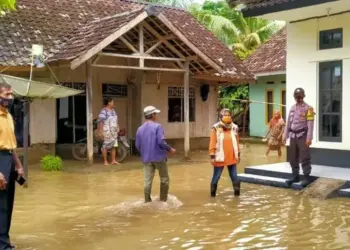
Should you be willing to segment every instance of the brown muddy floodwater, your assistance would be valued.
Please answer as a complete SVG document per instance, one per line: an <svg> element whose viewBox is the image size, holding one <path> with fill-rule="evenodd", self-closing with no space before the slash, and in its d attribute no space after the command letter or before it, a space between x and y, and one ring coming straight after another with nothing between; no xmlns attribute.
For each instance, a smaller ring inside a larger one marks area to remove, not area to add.
<svg viewBox="0 0 350 250"><path fill-rule="evenodd" d="M17 249L60 250L80 250L183 249L191 250L206 249L241 249L273 249L277 250L288 249L350 249L350 200L341 198L322 201L312 200L302 197L295 191L248 184L243 184L240 198L235 198L232 194L232 189L226 170L219 184L219 196L213 199L209 197L209 185L213 168L208 164L206 152L201 152L194 157L202 160L195 163L180 163L175 159L169 159L171 182L169 202L163 204L156 201L147 205L143 203L143 175L141 163L124 163L120 171L113 172L73 173L45 173L39 170L31 170L29 189L18 188L12 230L12 242L17 245ZM247 145L243 150L243 157L239 171L243 171L244 166L262 164L279 161L274 151L268 160L263 157L265 147L261 145ZM159 179L155 178L153 193L159 195Z"/></svg>

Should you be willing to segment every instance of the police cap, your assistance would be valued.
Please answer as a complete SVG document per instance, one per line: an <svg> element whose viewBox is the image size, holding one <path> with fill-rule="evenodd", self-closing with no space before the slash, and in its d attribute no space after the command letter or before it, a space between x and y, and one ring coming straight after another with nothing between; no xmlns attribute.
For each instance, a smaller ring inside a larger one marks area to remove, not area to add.
<svg viewBox="0 0 350 250"><path fill-rule="evenodd" d="M303 88L296 88L294 92L294 96L305 96L305 92Z"/></svg>

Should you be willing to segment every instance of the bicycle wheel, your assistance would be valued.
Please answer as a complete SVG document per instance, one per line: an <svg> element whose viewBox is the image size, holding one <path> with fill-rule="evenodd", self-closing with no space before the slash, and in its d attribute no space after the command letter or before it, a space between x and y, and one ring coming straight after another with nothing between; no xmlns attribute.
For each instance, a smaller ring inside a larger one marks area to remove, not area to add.
<svg viewBox="0 0 350 250"><path fill-rule="evenodd" d="M119 162L123 162L127 156L128 154L128 149L121 143L120 142L116 150L116 161Z"/></svg>
<svg viewBox="0 0 350 250"><path fill-rule="evenodd" d="M87 154L87 144L85 143L77 143L72 146L72 154L75 159L80 161L84 161L88 159Z"/></svg>

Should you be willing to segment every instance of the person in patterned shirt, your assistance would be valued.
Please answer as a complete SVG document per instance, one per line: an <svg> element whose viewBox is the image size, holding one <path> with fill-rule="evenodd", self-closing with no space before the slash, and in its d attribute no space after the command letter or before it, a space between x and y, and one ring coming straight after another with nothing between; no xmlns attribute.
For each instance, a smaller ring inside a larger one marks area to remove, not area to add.
<svg viewBox="0 0 350 250"><path fill-rule="evenodd" d="M104 161L104 165L108 165L107 151L111 150L111 163L115 165L121 164L116 161L116 148L118 145L118 131L119 133L118 119L117 115L114 109L114 102L112 98L105 98L104 103L105 107L100 111L99 118L98 133L103 139L102 149L101 149Z"/></svg>

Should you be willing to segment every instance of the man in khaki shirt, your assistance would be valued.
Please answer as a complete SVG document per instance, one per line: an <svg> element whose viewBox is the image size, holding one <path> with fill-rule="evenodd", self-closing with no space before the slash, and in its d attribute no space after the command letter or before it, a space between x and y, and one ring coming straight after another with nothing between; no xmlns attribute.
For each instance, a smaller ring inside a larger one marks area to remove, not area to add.
<svg viewBox="0 0 350 250"><path fill-rule="evenodd" d="M15 190L15 179L17 175L22 176L24 175L22 164L15 152L17 146L14 131L14 126L13 119L9 111L14 99L13 91L9 85L0 82L0 250L9 250L15 247L11 246L9 234L11 223Z"/></svg>

